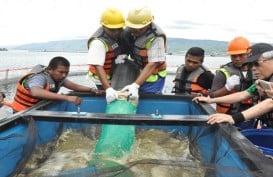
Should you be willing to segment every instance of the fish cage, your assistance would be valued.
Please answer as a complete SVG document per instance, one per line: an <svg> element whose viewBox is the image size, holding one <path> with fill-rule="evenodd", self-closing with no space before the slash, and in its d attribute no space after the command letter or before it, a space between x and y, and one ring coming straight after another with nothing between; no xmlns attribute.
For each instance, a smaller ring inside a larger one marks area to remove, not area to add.
<svg viewBox="0 0 273 177"><path fill-rule="evenodd" d="M52 102L48 101L43 101L27 110L18 113L1 121L0 140L0 176L29 176L57 176L64 177L77 176L81 177L90 176L167 176L202 176L206 177L215 176L219 177L264 176L272 176L273 170L272 160L267 157L235 128L229 124L218 124L213 126L206 124L208 116L216 111L208 104L198 104L191 101L192 97L187 95L140 95L135 114L127 114L105 113L107 105L104 96L99 96L83 93L72 92L69 94L80 96L83 100L78 113L78 107L71 103L63 101ZM67 164L59 164L64 161Z"/></svg>

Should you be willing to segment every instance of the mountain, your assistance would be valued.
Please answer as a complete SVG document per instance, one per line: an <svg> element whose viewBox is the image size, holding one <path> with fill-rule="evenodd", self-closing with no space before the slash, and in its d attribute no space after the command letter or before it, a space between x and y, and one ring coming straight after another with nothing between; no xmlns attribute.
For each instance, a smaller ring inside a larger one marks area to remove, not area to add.
<svg viewBox="0 0 273 177"><path fill-rule="evenodd" d="M228 44L229 43L225 41L207 40L198 40L179 38L168 38L168 53L177 54L185 54L188 49L192 47L200 47L204 49L206 54L207 55L211 55L213 56L218 55L216 56L222 55L226 55L226 49Z"/></svg>
<svg viewBox="0 0 273 177"><path fill-rule="evenodd" d="M179 38L168 38L167 41L167 53L172 54L185 54L185 53L190 47L199 46L197 47L202 47L205 51L206 55L217 56L221 55L225 55L226 48L228 43L226 41L206 40L198 40ZM41 43L36 43L28 44L17 46L10 48L11 49L19 50L40 51L53 51L74 52L87 52L87 39L76 39L74 40L52 41L51 42Z"/></svg>
<svg viewBox="0 0 273 177"><path fill-rule="evenodd" d="M87 50L87 40L80 39L76 39L74 40L69 40L53 41L42 43L36 43L26 44L18 46L13 47L10 49L20 50L39 51L54 51L73 52L86 52Z"/></svg>

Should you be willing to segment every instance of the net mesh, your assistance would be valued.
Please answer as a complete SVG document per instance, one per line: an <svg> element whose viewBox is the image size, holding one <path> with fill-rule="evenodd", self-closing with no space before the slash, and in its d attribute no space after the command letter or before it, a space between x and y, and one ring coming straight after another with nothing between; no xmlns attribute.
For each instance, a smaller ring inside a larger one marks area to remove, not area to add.
<svg viewBox="0 0 273 177"><path fill-rule="evenodd" d="M76 176L101 176L105 177L112 176L139 176L141 169L153 169L154 171L150 170L147 174L142 173L147 176L156 174L156 170L164 175L164 169L175 176L182 176L177 173L182 172L192 176L266 176L270 176L272 171L270 164L272 161L266 158L262 158L263 154L257 149L249 149L247 142L241 141L237 147L231 143L240 140L240 138L233 135L234 128L230 126L221 127L179 126L168 126L168 128L161 126L137 126L136 134L138 134L145 144L144 138L141 133L158 129L177 141L188 141L187 147L190 154L186 157L179 155L174 158L166 159L160 157L154 158L146 158L122 162L115 159L100 160L105 164L94 163L88 166L86 159L86 166L60 170L51 174L48 171L38 175L31 172L43 166L47 159L54 154L54 149L60 142L64 133L68 137L67 130L72 128L76 132L84 132L84 135L97 141L99 135L95 136L93 132L98 133L100 125L82 123L75 125L75 123L58 123L44 122L48 128L48 131L55 131L54 137L47 141L48 137L44 135L45 131L38 130L41 122L31 119L25 119L26 129L20 133L12 134L0 138L1 141L6 141L11 139L26 138L27 140L21 151L20 156L15 168L10 172L8 176L18 176L22 177L27 176L69 177ZM171 143L168 138L162 137L157 144L164 146ZM14 149L1 158L2 159L12 155L19 149ZM38 161L36 157L34 166L33 156L37 156L37 152L43 152ZM222 138L225 133L229 139ZM256 162L251 161L253 156L256 160ZM208 137L213 141L207 142ZM48 125L55 128L51 130ZM30 164L36 168L30 168ZM229 147L227 141L231 142ZM233 161L227 160L233 158ZM97 126L97 130L93 129ZM243 152L240 151L245 148Z"/></svg>

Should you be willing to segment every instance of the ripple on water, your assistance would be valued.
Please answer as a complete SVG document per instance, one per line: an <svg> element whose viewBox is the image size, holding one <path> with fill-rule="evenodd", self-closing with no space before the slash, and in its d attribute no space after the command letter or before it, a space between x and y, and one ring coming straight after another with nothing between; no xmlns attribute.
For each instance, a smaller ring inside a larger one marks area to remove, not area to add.
<svg viewBox="0 0 273 177"><path fill-rule="evenodd" d="M134 175L135 176L151 177L172 176L191 176L195 177L204 176L204 171L200 164L201 164L198 160L194 159L189 152L189 142L186 136L182 135L184 137L176 138L177 135L172 132L167 132L155 129L140 129L142 130L137 130L135 143L130 153L125 155L120 159L106 159L109 160L114 161L120 164L127 164L127 166ZM89 137L98 137L100 129L101 128L97 128L98 131L90 131L90 133L98 134L98 135L86 136L86 131L77 131L69 129L63 132L58 140L52 153L46 161L38 165L38 159L32 158L26 167L30 168L24 170L25 174L21 174L20 177L28 176L29 177L49 175L56 175L65 170L81 169L86 167L88 161L92 160L92 150L95 146L97 140L93 139ZM40 150L39 153L44 152Z"/></svg>

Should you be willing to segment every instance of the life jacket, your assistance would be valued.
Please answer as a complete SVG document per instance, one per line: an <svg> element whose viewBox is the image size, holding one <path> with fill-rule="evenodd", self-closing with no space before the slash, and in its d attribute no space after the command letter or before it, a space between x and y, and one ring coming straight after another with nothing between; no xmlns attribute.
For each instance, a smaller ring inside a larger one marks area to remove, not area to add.
<svg viewBox="0 0 273 177"><path fill-rule="evenodd" d="M248 71L245 71L249 73L247 73L246 78L243 74L241 70L235 67L234 67L232 63L228 63L220 68L218 71L219 72L223 72L223 73L226 77L226 79L233 75L238 75L240 78L240 84L235 86L228 94L232 94L233 93L242 91L246 89L253 83L252 76L252 72ZM231 104L229 103L218 103L216 104L216 108L217 112L222 113L228 113L230 114L244 110L254 105L253 100L254 99L250 98L240 102Z"/></svg>
<svg viewBox="0 0 273 177"><path fill-rule="evenodd" d="M164 38L165 50L166 48L166 36L163 31L160 27L153 23L151 23L151 25L144 35L141 36L134 39L132 37L128 28L125 29L125 38L129 38L133 40L126 43L130 44L129 45L133 43L133 45L131 48L131 58L135 59L136 64L142 69L147 65L148 61L148 50L151 46L156 37L162 37ZM147 78L146 82L155 82L157 81L159 77L165 78L167 74L166 70L167 66L166 61L164 61L158 66L154 69L151 75Z"/></svg>
<svg viewBox="0 0 273 177"><path fill-rule="evenodd" d="M105 32L103 28L104 27L100 27L92 36L88 41L88 49L92 40L97 39L101 41L104 44L106 51L105 61L103 67L107 76L108 81L109 80L111 79L112 71L112 67L114 59L120 54L121 54L121 50L120 46L117 41L109 37ZM89 76L94 76L97 80L98 78L95 66L91 65L89 67Z"/></svg>
<svg viewBox="0 0 273 177"><path fill-rule="evenodd" d="M54 81L46 71L42 71L41 73L29 73L24 76L19 80L17 84L17 88L15 96L13 101L10 105L16 113L17 112L18 112L26 109L34 105L40 101L40 99L32 96L30 90L26 89L25 86L26 82L32 77L36 74L41 74L46 78L47 82L44 89L48 91L57 93L62 85L63 85L63 81L62 81L57 84Z"/></svg>
<svg viewBox="0 0 273 177"><path fill-rule="evenodd" d="M209 69L204 66L203 65L190 73L186 79L183 79L183 72L185 68L185 66L184 64L179 67L178 67L174 81L175 82L174 91L176 93L190 93L188 94L195 93L203 93L201 94L207 93L203 96L207 96L208 92L209 91L205 88L199 85L197 82L200 75L207 71L209 71Z"/></svg>

